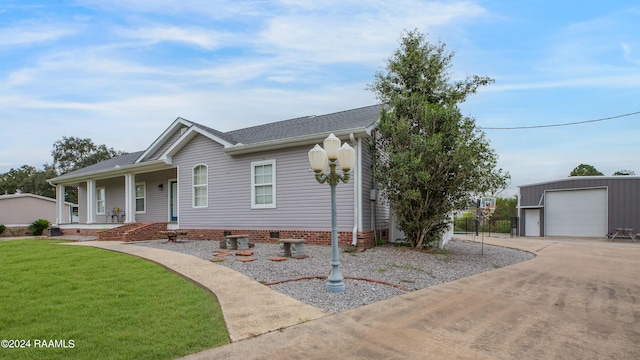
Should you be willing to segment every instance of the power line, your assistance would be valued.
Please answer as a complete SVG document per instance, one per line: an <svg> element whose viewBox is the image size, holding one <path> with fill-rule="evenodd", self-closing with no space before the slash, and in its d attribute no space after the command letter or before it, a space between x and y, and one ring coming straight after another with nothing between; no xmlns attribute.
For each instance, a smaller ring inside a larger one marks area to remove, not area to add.
<svg viewBox="0 0 640 360"><path fill-rule="evenodd" d="M528 129L539 128L556 127L576 125L588 123L599 122L609 120L640 114L640 111L637 112L629 113L610 117L584 121L565 123L556 124L540 125L530 126L508 127L479 127L480 129L485 130L511 130Z"/></svg>

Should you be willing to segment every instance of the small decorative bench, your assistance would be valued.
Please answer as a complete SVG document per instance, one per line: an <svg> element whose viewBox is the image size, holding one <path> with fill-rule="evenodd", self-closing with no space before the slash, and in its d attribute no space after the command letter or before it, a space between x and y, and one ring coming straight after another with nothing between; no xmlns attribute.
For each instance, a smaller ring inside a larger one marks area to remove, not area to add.
<svg viewBox="0 0 640 360"><path fill-rule="evenodd" d="M280 255L284 257L290 257L299 258L306 257L305 248L304 249L305 240L301 239L280 239Z"/></svg>
<svg viewBox="0 0 640 360"><path fill-rule="evenodd" d="M159 231L158 234L162 236L166 236L168 240L168 242L176 242L177 237L187 235L187 231L173 230L168 230L164 231Z"/></svg>
<svg viewBox="0 0 640 360"><path fill-rule="evenodd" d="M226 235L226 248L232 250L249 250L249 234L241 234L239 235Z"/></svg>

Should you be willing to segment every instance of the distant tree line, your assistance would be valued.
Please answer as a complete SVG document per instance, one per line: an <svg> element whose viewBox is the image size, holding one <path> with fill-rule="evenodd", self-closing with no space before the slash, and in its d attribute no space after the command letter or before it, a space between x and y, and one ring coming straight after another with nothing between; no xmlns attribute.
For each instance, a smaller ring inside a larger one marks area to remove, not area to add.
<svg viewBox="0 0 640 360"><path fill-rule="evenodd" d="M603 176L603 173L597 170L594 166L586 164L580 164L570 172L569 177L578 176ZM612 174L614 176L626 176L635 175L635 172L632 170L623 169L617 171Z"/></svg>
<svg viewBox="0 0 640 360"><path fill-rule="evenodd" d="M7 172L0 175L0 194L30 193L51 198L56 198L55 187L48 183L47 180L97 163L127 153L122 151L118 151L105 145L97 145L89 138L68 137L64 136L61 140L55 141L51 154L53 159L51 164L44 164L41 169L28 165L24 165L18 168L12 168ZM67 187L66 201L77 203L77 188Z"/></svg>

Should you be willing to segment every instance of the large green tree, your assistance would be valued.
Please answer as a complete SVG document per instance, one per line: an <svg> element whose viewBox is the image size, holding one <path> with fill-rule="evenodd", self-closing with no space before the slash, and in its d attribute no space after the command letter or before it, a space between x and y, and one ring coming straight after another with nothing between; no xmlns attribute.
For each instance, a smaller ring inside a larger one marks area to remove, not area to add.
<svg viewBox="0 0 640 360"><path fill-rule="evenodd" d="M578 176L603 176L603 173L597 170L594 166L586 164L580 164L570 172L569 177Z"/></svg>
<svg viewBox="0 0 640 360"><path fill-rule="evenodd" d="M46 180L56 176L55 169L50 165L45 164L42 170L39 170L33 166L25 165L17 169L13 168L7 172L0 175L0 194L26 193L30 193L51 198L55 198L55 188L48 183Z"/></svg>
<svg viewBox="0 0 640 360"><path fill-rule="evenodd" d="M125 154L125 152L115 150L104 145L95 145L92 140L73 137L64 137L54 143L52 153L54 164L45 164L41 170L29 165L24 165L17 169L12 168L7 172L0 175L0 194L29 193L52 198L56 197L55 188L49 184L47 180L71 171L88 166L113 157ZM77 190L73 187L67 187L66 201L77 203Z"/></svg>
<svg viewBox="0 0 640 360"><path fill-rule="evenodd" d="M56 141L53 145L52 153L55 168L60 175L86 167L117 156L125 154L125 152L117 151L113 148L109 148L105 145L97 145L89 138L69 137L63 136L62 140ZM65 200L73 203L77 203L78 196L76 187L66 187Z"/></svg>
<svg viewBox="0 0 640 360"><path fill-rule="evenodd" d="M101 161L106 160L126 153L121 151L117 151L113 148L109 148L105 145L95 145L91 139L87 138L69 137L63 136L62 140L58 140L53 145L53 149L51 155L53 156L54 166L60 175L95 164Z"/></svg>
<svg viewBox="0 0 640 360"><path fill-rule="evenodd" d="M374 81L369 87L386 107L382 110L380 122L374 140L376 159L375 176L397 217L399 226L405 233L412 248L437 244L450 222L450 212L465 207L472 197L481 194L492 193L505 186L508 175L497 168L497 156L490 146L485 134L476 127L474 119L462 115L458 105L481 86L494 82L489 77L469 76L464 80L452 81L448 73L454 53L446 50L444 43L430 44L422 34L414 30L405 33L401 39L400 46L387 61L386 71L376 73Z"/></svg>
<svg viewBox="0 0 640 360"><path fill-rule="evenodd" d="M509 198L497 197L496 200L496 208L494 213L491 217L498 219L509 219L512 217L518 217L517 207L518 199L516 195L513 196Z"/></svg>

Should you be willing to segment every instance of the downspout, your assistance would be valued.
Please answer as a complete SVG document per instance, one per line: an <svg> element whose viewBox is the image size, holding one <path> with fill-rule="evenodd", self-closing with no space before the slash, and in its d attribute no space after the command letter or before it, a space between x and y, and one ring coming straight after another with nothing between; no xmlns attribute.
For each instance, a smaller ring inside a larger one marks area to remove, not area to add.
<svg viewBox="0 0 640 360"><path fill-rule="evenodd" d="M516 205L517 211L517 232L516 236L521 236L520 231L521 233L521 220L522 216L521 211L521 198L522 196L519 185L517 188L517 207Z"/></svg>
<svg viewBox="0 0 640 360"><path fill-rule="evenodd" d="M353 247L357 246L358 239L359 219L360 212L359 210L360 206L361 190L362 189L361 182L360 170L361 166L361 146L360 139L356 139L353 133L351 133L350 136L351 143L356 147L356 161L355 168L353 171L354 195L354 221L352 233L352 245Z"/></svg>

